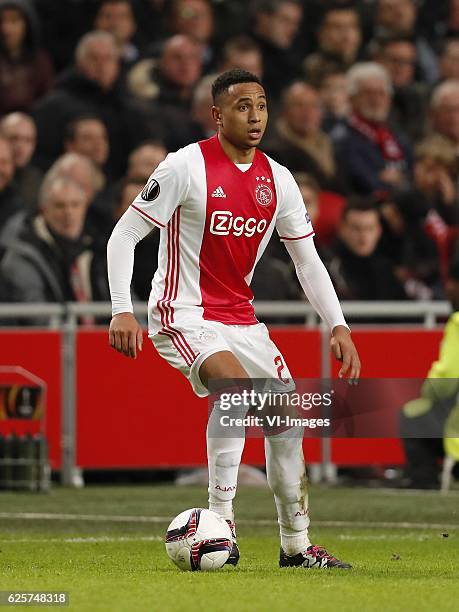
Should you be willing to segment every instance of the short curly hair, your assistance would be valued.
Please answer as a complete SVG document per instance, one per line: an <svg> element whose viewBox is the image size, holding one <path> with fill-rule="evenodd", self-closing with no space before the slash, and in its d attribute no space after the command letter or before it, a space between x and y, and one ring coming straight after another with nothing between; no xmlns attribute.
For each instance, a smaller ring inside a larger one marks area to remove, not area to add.
<svg viewBox="0 0 459 612"><path fill-rule="evenodd" d="M233 85L241 83L255 83L262 84L259 78L254 74L242 69L236 68L227 71L219 75L212 84L212 95L214 103L215 103L219 96L227 91Z"/></svg>

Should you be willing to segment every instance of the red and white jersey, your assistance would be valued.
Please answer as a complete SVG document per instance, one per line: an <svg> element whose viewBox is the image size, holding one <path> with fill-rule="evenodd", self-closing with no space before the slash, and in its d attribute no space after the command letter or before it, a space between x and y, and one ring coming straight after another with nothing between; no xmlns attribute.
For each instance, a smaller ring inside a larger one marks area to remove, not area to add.
<svg viewBox="0 0 459 612"><path fill-rule="evenodd" d="M249 169L243 172L223 151L217 136L195 143L168 155L151 176L143 190L131 205L133 210L161 229L158 268L153 278L149 306L149 333L153 334L172 325L188 314L232 325L249 325L258 323L252 304L253 296L250 285L255 266L263 253L275 227L282 241L295 240L312 236L314 232L297 184L288 170L258 150Z"/></svg>

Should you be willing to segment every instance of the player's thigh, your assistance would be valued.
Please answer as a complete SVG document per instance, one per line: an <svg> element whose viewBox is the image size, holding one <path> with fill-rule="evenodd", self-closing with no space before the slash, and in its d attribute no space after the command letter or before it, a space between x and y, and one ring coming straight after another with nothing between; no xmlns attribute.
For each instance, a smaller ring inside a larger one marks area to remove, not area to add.
<svg viewBox="0 0 459 612"><path fill-rule="evenodd" d="M230 346L243 367L251 378L264 379L278 379L286 384L291 383L292 377L282 353L270 337L268 330L264 324L249 326L240 329L234 328L233 337L233 341L229 341Z"/></svg>
<svg viewBox="0 0 459 612"><path fill-rule="evenodd" d="M153 344L159 355L163 358L173 367L179 370L189 381L195 393L200 397L209 395L208 386L210 379L246 378L247 375L218 328L211 322L189 320L181 323L175 323L173 327L169 326L151 337Z"/></svg>
<svg viewBox="0 0 459 612"><path fill-rule="evenodd" d="M212 391L215 391L235 385L239 379L248 379L248 374L239 360L232 351L228 350L214 353L204 360L199 370L199 377L204 386L209 389L212 384Z"/></svg>

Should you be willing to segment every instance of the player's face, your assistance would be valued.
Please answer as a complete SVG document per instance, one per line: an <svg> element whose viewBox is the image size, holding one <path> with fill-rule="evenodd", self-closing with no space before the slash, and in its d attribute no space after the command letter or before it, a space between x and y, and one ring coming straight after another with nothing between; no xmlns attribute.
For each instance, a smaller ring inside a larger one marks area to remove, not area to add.
<svg viewBox="0 0 459 612"><path fill-rule="evenodd" d="M249 149L257 146L260 142L266 128L268 116L266 97L263 87L257 83L241 83L230 86L227 93L222 95L217 106L213 107L212 112L220 131L229 142L234 146L241 149Z"/></svg>

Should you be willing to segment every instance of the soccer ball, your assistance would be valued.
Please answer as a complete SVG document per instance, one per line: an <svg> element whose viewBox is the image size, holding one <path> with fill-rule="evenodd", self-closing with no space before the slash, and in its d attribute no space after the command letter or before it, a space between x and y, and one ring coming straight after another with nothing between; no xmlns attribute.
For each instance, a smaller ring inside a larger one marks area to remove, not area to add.
<svg viewBox="0 0 459 612"><path fill-rule="evenodd" d="M231 530L227 522L216 513L207 509L193 508L180 513L170 524L166 532L165 543L167 553L171 560L182 570L201 571L209 571L221 568L229 557L233 544Z"/></svg>

